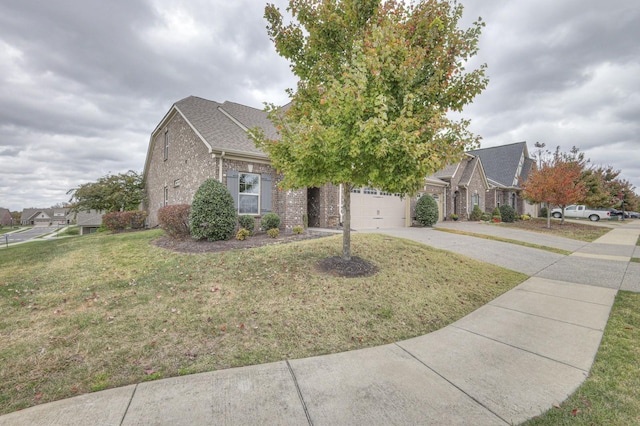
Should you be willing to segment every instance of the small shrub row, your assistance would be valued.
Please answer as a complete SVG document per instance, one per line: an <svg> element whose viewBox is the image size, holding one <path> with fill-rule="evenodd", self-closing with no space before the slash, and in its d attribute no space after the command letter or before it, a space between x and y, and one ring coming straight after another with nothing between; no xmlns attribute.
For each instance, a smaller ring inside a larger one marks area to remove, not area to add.
<svg viewBox="0 0 640 426"><path fill-rule="evenodd" d="M277 214L270 212L271 213L267 213L262 217L261 222L261 228L267 232L272 229L278 229L280 225L280 218Z"/></svg>
<svg viewBox="0 0 640 426"><path fill-rule="evenodd" d="M279 229L277 228L271 228L267 230L267 235L271 237L272 238L277 238L279 235Z"/></svg>
<svg viewBox="0 0 640 426"><path fill-rule="evenodd" d="M238 232L236 234L236 239L242 241L246 239L251 233L248 229L244 228L240 228Z"/></svg>
<svg viewBox="0 0 640 426"><path fill-rule="evenodd" d="M253 234L255 227L255 219L253 216L247 215L240 215L238 218L238 223L239 221L240 228L244 228L245 230L249 231L249 235L253 235Z"/></svg>
<svg viewBox="0 0 640 426"><path fill-rule="evenodd" d="M178 205L170 205L162 207L158 212L158 221L162 229L172 238L187 238L190 234L189 218L191 206L187 204L180 204Z"/></svg>
<svg viewBox="0 0 640 426"><path fill-rule="evenodd" d="M129 229L143 229L145 225L145 221L147 217L147 211L136 211L113 212L102 215L102 218L104 227L111 231L119 231Z"/></svg>

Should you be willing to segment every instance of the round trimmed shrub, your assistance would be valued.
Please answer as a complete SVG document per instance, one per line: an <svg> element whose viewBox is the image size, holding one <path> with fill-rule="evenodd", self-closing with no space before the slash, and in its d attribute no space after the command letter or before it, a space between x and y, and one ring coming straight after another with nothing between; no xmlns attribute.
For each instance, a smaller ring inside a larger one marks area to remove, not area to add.
<svg viewBox="0 0 640 426"><path fill-rule="evenodd" d="M275 213L270 212L272 213L267 213L262 217L261 222L261 226L263 230L267 231L271 229L278 229L280 225L280 220L279 216Z"/></svg>
<svg viewBox="0 0 640 426"><path fill-rule="evenodd" d="M237 215L233 199L229 191L223 184L212 178L202 183L196 192L193 201L189 218L191 236L197 239L206 239L210 241L227 240L232 237L236 228L237 220Z"/></svg>
<svg viewBox="0 0 640 426"><path fill-rule="evenodd" d="M514 222L516 217L516 213L514 209L509 205L501 205L500 207L501 221L509 223Z"/></svg>
<svg viewBox="0 0 640 426"><path fill-rule="evenodd" d="M433 226L437 222L439 215L437 202L429 195L422 195L418 200L416 206L416 220L423 226Z"/></svg>
<svg viewBox="0 0 640 426"><path fill-rule="evenodd" d="M253 216L247 215L240 215L239 217L238 215L238 220L240 227L245 229L249 231L249 235L253 235L253 234L255 227L255 219Z"/></svg>
<svg viewBox="0 0 640 426"><path fill-rule="evenodd" d="M539 213L538 217L545 218L547 217L548 213L548 208L546 207L542 207L539 212Z"/></svg>

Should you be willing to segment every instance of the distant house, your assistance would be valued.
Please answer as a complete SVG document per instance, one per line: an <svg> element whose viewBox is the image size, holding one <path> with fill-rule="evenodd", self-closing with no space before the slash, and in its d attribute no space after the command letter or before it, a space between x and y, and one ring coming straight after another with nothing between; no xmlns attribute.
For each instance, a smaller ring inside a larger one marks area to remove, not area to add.
<svg viewBox="0 0 640 426"><path fill-rule="evenodd" d="M441 209L441 220L454 214L462 220L468 219L476 204L484 212L486 208L485 203L485 194L490 187L481 161L479 157L467 153L459 163L449 165L426 179L425 191L435 198Z"/></svg>
<svg viewBox="0 0 640 426"><path fill-rule="evenodd" d="M80 235L84 235L92 233L96 231L102 224L102 217L104 213L103 211L90 210L88 211L80 211L76 213L75 220L75 224L79 227Z"/></svg>
<svg viewBox="0 0 640 426"><path fill-rule="evenodd" d="M66 208L51 208L43 209L33 208L23 209L20 222L23 225L48 226L67 225L71 223L72 218L70 214L70 209Z"/></svg>
<svg viewBox="0 0 640 426"><path fill-rule="evenodd" d="M518 214L529 214L537 216L537 205L529 204L521 195L521 183L525 181L536 162L529 155L526 141L470 151L469 153L481 159L491 189L486 194L485 205L486 211L491 211L497 206L507 204L514 208Z"/></svg>
<svg viewBox="0 0 640 426"><path fill-rule="evenodd" d="M13 219L9 210L5 208L0 208L0 226L9 226L13 225Z"/></svg>

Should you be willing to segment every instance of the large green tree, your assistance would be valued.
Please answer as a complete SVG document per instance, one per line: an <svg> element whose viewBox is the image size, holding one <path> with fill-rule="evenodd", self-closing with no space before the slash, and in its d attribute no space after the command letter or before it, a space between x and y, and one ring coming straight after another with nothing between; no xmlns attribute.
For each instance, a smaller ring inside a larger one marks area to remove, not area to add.
<svg viewBox="0 0 640 426"><path fill-rule="evenodd" d="M265 12L268 32L279 54L290 61L293 72L299 79L297 89L288 91L292 102L286 110L269 105L270 117L280 133L280 140L267 140L258 129L252 132L257 144L268 153L275 168L284 174L283 188L298 188L332 183L342 187L343 215L343 259L350 260L350 195L352 188L367 185L403 195L415 193L424 183L424 178L451 162L459 161L465 149L477 145L478 139L467 130L468 120L455 121L447 115L451 111L458 112L486 87L485 64L469 72L464 67L477 52L478 39L483 22L479 19L467 30L458 29L458 22L462 15L462 5L445 1L425 0L408 5L401 1L361 0L290 0L288 10L292 19L287 23L275 5L267 5Z"/></svg>
<svg viewBox="0 0 640 426"><path fill-rule="evenodd" d="M114 175L107 175L100 178L95 182L91 182L83 184L76 188L70 190L66 193L71 195L70 201L74 210L81 211L95 210L109 212L137 210L145 197L144 186L141 174L131 170L127 172Z"/></svg>

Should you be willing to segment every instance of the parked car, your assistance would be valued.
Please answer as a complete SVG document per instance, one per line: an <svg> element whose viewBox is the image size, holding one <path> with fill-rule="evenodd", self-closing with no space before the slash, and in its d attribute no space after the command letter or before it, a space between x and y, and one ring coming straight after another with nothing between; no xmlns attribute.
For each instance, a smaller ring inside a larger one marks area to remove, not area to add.
<svg viewBox="0 0 640 426"><path fill-rule="evenodd" d="M598 221L602 219L608 219L611 217L611 213L609 209L591 209L583 205L570 205L565 208L564 214L566 218L587 218L592 221ZM562 218L562 208L556 208L552 210L551 215L555 218Z"/></svg>
<svg viewBox="0 0 640 426"><path fill-rule="evenodd" d="M640 218L640 213L638 212L626 212L628 213L628 217L631 218Z"/></svg>

